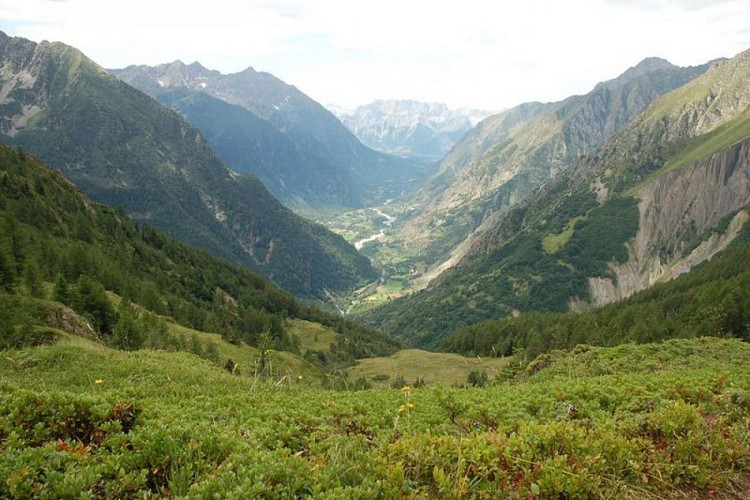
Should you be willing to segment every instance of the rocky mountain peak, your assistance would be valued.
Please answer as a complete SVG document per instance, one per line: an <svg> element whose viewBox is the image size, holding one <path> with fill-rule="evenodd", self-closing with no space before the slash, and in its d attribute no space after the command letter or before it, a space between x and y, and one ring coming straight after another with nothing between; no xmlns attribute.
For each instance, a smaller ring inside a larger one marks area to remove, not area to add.
<svg viewBox="0 0 750 500"><path fill-rule="evenodd" d="M451 109L443 103L408 100L380 99L346 113L339 113L339 118L362 142L375 149L403 156L419 156L439 158L445 155L456 142L462 138L465 133L491 113L473 109Z"/></svg>
<svg viewBox="0 0 750 500"><path fill-rule="evenodd" d="M180 60L174 62L159 66L155 68L160 86L165 87L182 86L193 87L213 76L215 72L207 69L198 62L194 62L188 65Z"/></svg>
<svg viewBox="0 0 750 500"><path fill-rule="evenodd" d="M616 78L597 84L595 88L601 88L616 89L646 74L661 70L678 69L678 65L677 67L665 59L657 57L647 57L637 64L629 68Z"/></svg>

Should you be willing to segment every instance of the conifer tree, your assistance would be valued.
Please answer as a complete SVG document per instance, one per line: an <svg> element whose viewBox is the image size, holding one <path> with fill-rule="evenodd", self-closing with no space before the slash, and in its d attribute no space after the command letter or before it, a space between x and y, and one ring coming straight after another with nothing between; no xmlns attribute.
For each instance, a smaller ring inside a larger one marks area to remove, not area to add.
<svg viewBox="0 0 750 500"><path fill-rule="evenodd" d="M54 287L54 292L53 299L56 301L66 305L72 305L72 290L65 277L64 274L60 273L57 278Z"/></svg>
<svg viewBox="0 0 750 500"><path fill-rule="evenodd" d="M27 261L25 267L23 279L28 293L33 297L38 298L44 298L44 287L40 269L34 261Z"/></svg>
<svg viewBox="0 0 750 500"><path fill-rule="evenodd" d="M137 319L137 313L134 308L129 302L123 301L120 307L119 315L118 319L113 328L112 335L112 345L119 349L131 351L141 349L144 343L144 336L139 326Z"/></svg>
<svg viewBox="0 0 750 500"><path fill-rule="evenodd" d="M95 326L102 334L110 334L116 319L116 313L112 305L109 301L102 285L86 275L81 275L77 283L73 303L73 309L82 314L89 315Z"/></svg>

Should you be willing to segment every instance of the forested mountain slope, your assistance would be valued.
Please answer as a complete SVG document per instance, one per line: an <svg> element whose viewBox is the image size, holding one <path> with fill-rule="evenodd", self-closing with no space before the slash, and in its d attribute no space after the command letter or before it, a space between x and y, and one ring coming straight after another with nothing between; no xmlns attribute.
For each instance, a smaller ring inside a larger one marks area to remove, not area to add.
<svg viewBox="0 0 750 500"><path fill-rule="evenodd" d="M372 314L370 320L420 345L436 347L450 330L482 320L535 311L564 311L608 303L685 272L724 249L739 234L748 218L747 208L750 198L750 152L748 51L732 59L716 63L702 76L654 101L631 122L599 148L525 202L495 213L484 222L465 258L432 288L389 304Z"/></svg>
<svg viewBox="0 0 750 500"><path fill-rule="evenodd" d="M341 352L350 357L389 353L394 351L395 343L383 335L363 328L341 318L298 303L293 297L251 271L180 243L150 226L137 224L122 211L94 203L58 172L54 172L28 153L0 145L0 310L0 345L25 345L34 334L23 324L41 324L78 335L84 334L129 348L137 348L140 332L135 327L134 310L128 304L148 314L159 315L184 326L203 331L220 333L227 341L257 346L267 341L276 348L292 349L294 342L284 323L289 318L318 321L341 333ZM104 291L115 294L121 299L119 313ZM84 320L79 322L60 305L71 306Z"/></svg>
<svg viewBox="0 0 750 500"><path fill-rule="evenodd" d="M0 140L34 153L79 185L93 200L125 208L137 220L146 221L185 242L258 271L292 293L302 297L324 299L327 290L341 291L353 288L373 278L376 274L368 262L340 237L294 214L279 203L255 177L235 174L224 166L199 132L178 115L139 91L116 79L75 49L60 43L37 43L1 34L0 39L0 77L4 102L0 110Z"/></svg>
<svg viewBox="0 0 750 500"><path fill-rule="evenodd" d="M689 273L683 274L671 281L659 283L622 300L591 311L575 313L527 313L515 318L489 320L462 328L444 342L441 347L464 355L501 356L522 352L530 359L556 349L571 349L580 344L607 346L631 343L645 343L669 339L710 335L738 338L744 340L750 339L750 270L746 265L750 257L750 225L745 224L741 232L728 248L709 262L704 262Z"/></svg>
<svg viewBox="0 0 750 500"><path fill-rule="evenodd" d="M116 76L177 110L202 130L218 153L233 170L256 174L273 193L290 206L300 209L333 207L354 208L381 202L415 188L417 182L430 172L429 162L405 159L375 151L365 146L331 113L295 87L287 84L270 74L249 68L239 73L224 75L195 63L189 65L176 61L158 66L135 66L110 70ZM196 95L205 94L231 105L244 109L248 115ZM278 133L273 136L260 129L256 119L262 120ZM280 143L285 150L283 155L264 154L264 150L277 150ZM176 99L175 91L183 97Z"/></svg>
<svg viewBox="0 0 750 500"><path fill-rule="evenodd" d="M648 58L612 80L598 84L590 93L553 103L527 103L485 119L458 144L440 164L439 171L421 190L418 206L410 216L400 222L399 236L426 255L427 264L438 265L447 260L454 263L462 257L467 245L458 246L478 228L491 214L519 203L551 179L573 166L581 156L591 152L619 130L656 98L686 83L707 70L708 64L696 67L680 68L662 59Z"/></svg>

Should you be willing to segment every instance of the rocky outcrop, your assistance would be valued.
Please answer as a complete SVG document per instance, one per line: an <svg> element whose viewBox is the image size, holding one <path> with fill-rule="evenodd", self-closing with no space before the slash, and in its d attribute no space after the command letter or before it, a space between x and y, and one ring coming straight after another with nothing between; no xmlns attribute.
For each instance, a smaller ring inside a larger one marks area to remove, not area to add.
<svg viewBox="0 0 750 500"><path fill-rule="evenodd" d="M638 193L640 217L639 231L629 246L629 259L625 264L611 266L616 279L590 278L592 301L595 305L601 305L627 297L638 291L688 272L692 267L710 258L727 247L750 217L743 208L750 203L750 138L682 169L667 174L640 188ZM723 232L706 234L724 218L735 214Z"/></svg>
<svg viewBox="0 0 750 500"><path fill-rule="evenodd" d="M98 340L98 334L89 322L68 307L58 304L46 301L43 305L39 305L40 316L44 325L53 328L78 336L94 340Z"/></svg>

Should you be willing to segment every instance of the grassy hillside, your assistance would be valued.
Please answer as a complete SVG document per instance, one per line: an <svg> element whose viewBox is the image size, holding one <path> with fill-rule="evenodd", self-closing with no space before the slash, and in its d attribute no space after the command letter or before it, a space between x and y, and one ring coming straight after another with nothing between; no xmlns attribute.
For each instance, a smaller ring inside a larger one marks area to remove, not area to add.
<svg viewBox="0 0 750 500"><path fill-rule="evenodd" d="M305 382L256 384L251 378L234 376L189 354L143 351L122 353L83 341L2 352L0 359L0 496L7 498L50 497L139 497L150 495L199 498L218 494L224 497L411 497L674 498L741 498L750 472L749 410L750 406L750 345L732 340L696 339L641 346L582 350L556 357L546 368L532 367L515 379L478 389L431 388L330 392L308 387Z"/></svg>
<svg viewBox="0 0 750 500"><path fill-rule="evenodd" d="M461 385L482 385L488 381L497 377L508 362L507 358L488 357L490 358L466 357L449 353L437 353L414 349L403 349L387 357L378 357L360 360L346 370L348 380L355 388L359 385L383 388L392 387L400 387L406 384L431 386L440 385L450 386Z"/></svg>
<svg viewBox="0 0 750 500"><path fill-rule="evenodd" d="M725 149L738 143L750 136L750 115L740 116L740 117L721 126L703 136L673 147L679 152L674 155L658 170L647 177L646 182L672 171L684 167Z"/></svg>
<svg viewBox="0 0 750 500"><path fill-rule="evenodd" d="M147 341L151 332L164 333L158 315L192 329L217 333L229 341L267 348L295 350L297 341L285 326L291 318L323 324L337 332L336 347L339 361L353 362L354 358L393 353L396 344L384 335L365 329L338 316L299 303L290 295L248 270L177 242L151 227L139 226L122 211L94 204L60 174L52 171L31 155L0 145L0 307L4 308L0 320L0 345L23 343L27 325L55 325L71 323L75 311L88 326L90 335L127 349L137 348ZM123 301L112 301L111 294L117 295ZM170 342L165 333L160 343Z"/></svg>

